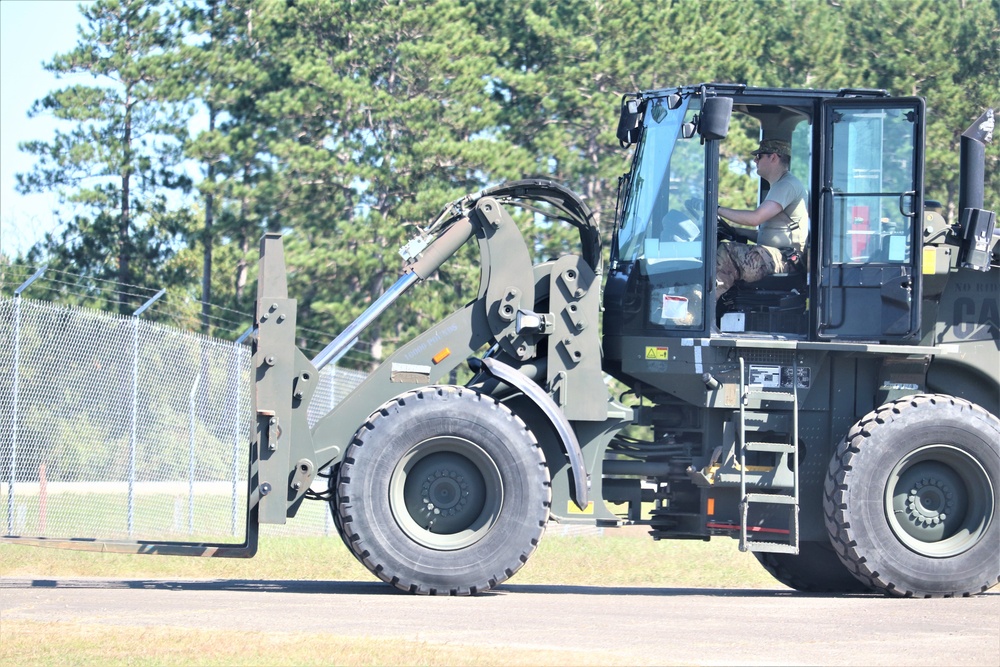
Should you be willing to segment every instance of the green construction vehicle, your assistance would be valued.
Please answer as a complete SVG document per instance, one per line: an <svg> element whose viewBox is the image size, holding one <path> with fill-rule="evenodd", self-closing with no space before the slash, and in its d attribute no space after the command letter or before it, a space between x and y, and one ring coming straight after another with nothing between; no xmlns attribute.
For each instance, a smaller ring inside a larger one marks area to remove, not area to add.
<svg viewBox="0 0 1000 667"><path fill-rule="evenodd" d="M142 544L136 552L252 556L258 523L286 523L308 498L328 502L342 541L374 575L402 590L420 594L465 595L488 590L512 576L530 558L550 521L601 526L645 525L654 539L734 538L781 582L801 591L880 592L901 597L979 594L1000 582L1000 271L994 213L984 208L985 145L992 139L993 111L985 113L963 134L958 222L948 224L939 204L924 201L925 101L870 89L810 90L708 84L635 93L623 97L617 137L635 156L621 180L610 256L606 259L593 213L578 196L551 181L527 180L492 187L453 202L401 251L405 263L399 281L312 360L295 347L295 301L288 296L280 235L262 239L254 344L254 429L251 450L247 544L235 548L204 544ZM718 293L715 254L739 234L714 213L729 195L720 189L746 166L728 142L778 140L791 147L791 169L809 191L806 251L784 272ZM336 359L393 302L474 239L480 251L481 281L477 297L397 350L329 413L310 426L306 415L320 370ZM515 206L567 223L579 231L579 250L537 264L514 219ZM327 494L310 490L324 476L330 478Z"/></svg>

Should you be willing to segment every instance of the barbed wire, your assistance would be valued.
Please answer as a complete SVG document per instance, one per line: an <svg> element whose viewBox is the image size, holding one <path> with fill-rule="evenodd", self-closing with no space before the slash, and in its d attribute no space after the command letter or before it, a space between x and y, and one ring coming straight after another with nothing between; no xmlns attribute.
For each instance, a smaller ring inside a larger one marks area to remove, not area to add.
<svg viewBox="0 0 1000 667"><path fill-rule="evenodd" d="M123 304L129 304L133 312L156 296L160 289L121 282L112 279L74 273L46 266L45 271L22 292L23 297L58 303L67 303L113 312L120 311ZM207 332L217 337L235 340L253 326L253 314L223 305L204 301L186 293L167 290L161 297L152 302L143 314L143 318L171 325L183 331L203 331L207 327ZM10 296L40 269L42 265L0 263L0 296ZM297 343L306 355L315 356L336 337L336 333L300 326L296 330ZM359 339L340 359L349 366L365 367L377 362L373 355L374 343Z"/></svg>

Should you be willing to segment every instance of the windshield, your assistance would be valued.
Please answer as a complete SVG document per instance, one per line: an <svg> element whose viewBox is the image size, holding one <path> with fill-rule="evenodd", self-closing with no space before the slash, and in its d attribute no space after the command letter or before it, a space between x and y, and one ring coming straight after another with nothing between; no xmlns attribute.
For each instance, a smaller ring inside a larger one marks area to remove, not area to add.
<svg viewBox="0 0 1000 667"><path fill-rule="evenodd" d="M704 179L704 161L701 144L696 138L688 140L679 137L682 123L692 121L697 103L690 105L691 98L685 98L679 108L670 111L658 98L649 102L644 123L645 128L633 166L630 191L625 205L619 237L618 257L626 262L647 255L644 241L653 239L669 242L692 241L700 236L702 221Z"/></svg>
<svg viewBox="0 0 1000 667"><path fill-rule="evenodd" d="M618 239L618 260L627 263L637 263L639 272L648 278L651 290L648 324L671 328L701 326L704 276L704 226L705 153L700 138L683 139L680 132L682 125L693 121L699 101L687 97L677 109L668 110L661 99L652 99L647 104L643 132L634 161Z"/></svg>

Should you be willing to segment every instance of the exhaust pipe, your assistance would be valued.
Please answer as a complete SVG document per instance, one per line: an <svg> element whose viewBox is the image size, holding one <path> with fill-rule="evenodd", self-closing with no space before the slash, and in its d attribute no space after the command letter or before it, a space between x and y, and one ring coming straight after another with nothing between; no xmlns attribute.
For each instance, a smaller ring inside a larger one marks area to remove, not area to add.
<svg viewBox="0 0 1000 667"><path fill-rule="evenodd" d="M964 217L966 209L973 208L982 209L984 204L985 178L985 145L991 142L995 124L994 109L988 109L961 135L960 154L960 181L959 204L960 216Z"/></svg>
<svg viewBox="0 0 1000 667"><path fill-rule="evenodd" d="M988 109L961 135L960 157L959 228L960 241L958 257L958 267L986 272L990 270L992 249L996 224L996 213L983 209L985 198L985 144L991 142L995 124L994 109Z"/></svg>

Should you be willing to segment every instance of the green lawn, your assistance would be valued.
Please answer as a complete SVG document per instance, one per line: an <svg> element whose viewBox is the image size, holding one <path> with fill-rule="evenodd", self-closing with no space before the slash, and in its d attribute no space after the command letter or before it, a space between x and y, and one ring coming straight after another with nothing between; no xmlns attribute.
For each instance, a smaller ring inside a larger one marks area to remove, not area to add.
<svg viewBox="0 0 1000 667"><path fill-rule="evenodd" d="M710 542L692 541L654 541L637 528L603 530L603 535L561 536L557 527L544 536L536 553L511 582L521 583L611 586L651 586L737 588L778 586L749 553L739 553L735 540L717 539ZM266 534L272 529L265 525L257 556L252 559L215 559L93 553L0 544L0 577L156 577L290 580L369 581L375 578L353 558L338 537L296 537Z"/></svg>

